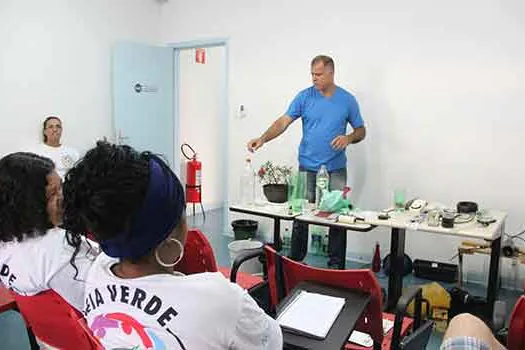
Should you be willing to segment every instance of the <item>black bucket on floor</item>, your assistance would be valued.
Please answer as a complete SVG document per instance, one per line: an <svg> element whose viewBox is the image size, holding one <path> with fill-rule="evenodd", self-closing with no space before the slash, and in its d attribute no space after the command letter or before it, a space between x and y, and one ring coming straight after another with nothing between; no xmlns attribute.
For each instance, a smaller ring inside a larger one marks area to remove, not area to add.
<svg viewBox="0 0 525 350"><path fill-rule="evenodd" d="M231 224L233 228L235 240L244 240L254 238L258 227L258 222L253 220L242 219L238 220L234 220Z"/></svg>

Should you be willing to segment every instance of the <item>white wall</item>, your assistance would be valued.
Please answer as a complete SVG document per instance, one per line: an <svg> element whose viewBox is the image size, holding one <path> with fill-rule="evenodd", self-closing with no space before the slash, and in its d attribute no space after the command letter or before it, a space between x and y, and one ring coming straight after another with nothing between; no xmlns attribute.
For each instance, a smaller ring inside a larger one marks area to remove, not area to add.
<svg viewBox="0 0 525 350"><path fill-rule="evenodd" d="M236 183L241 171L246 141L251 137L258 136L286 107L297 91L310 85L309 60L318 53L328 53L336 60L336 79L339 85L352 91L358 98L368 129L367 141L348 149L350 182L354 190L354 199L360 208L382 208L390 205L392 188L401 185L407 186L408 194L452 204L459 200L475 200L483 207L500 208L509 212L507 230L512 233L525 226L525 190L522 182L525 166L521 136L525 127L525 4L522 0L446 1L439 2L414 0L364 2L360 1L266 0L253 1L173 0L162 6L162 41L172 42L219 37L230 38L230 170L230 199L238 196ZM446 260L454 254L458 240L411 232L407 237L407 251L414 256ZM300 126L297 122L286 135L267 145L255 157L255 164L270 159L295 164L296 148L300 138ZM349 237L349 251L371 252L374 239L379 237L383 252L388 249L388 233L374 230L374 234L359 234ZM247 105L248 117L242 120L234 118L239 104ZM473 268L479 270L479 262L474 262Z"/></svg>
<svg viewBox="0 0 525 350"><path fill-rule="evenodd" d="M224 86L225 73L225 48L221 46L206 48L206 64L199 64L195 62L195 49L185 49L180 51L179 83L180 113L179 130L181 143L189 143L198 154L198 159L203 163L202 176L202 200L205 210L222 207L225 201L224 180L224 154L227 152L222 145L224 141L221 131L225 127L222 114L221 116L223 100L222 90ZM186 164L187 159L181 159L181 173L185 179ZM188 208L188 214L192 211Z"/></svg>
<svg viewBox="0 0 525 350"><path fill-rule="evenodd" d="M2 136L0 140L0 155L26 148L40 139L41 123L46 116L51 114L60 116L64 123L63 141L84 151L93 145L94 140L104 136L113 140L114 134L111 110L110 49L115 40L127 40L141 42L155 42L158 38L160 5L152 0L46 0L0 0L0 115L2 119Z"/></svg>
<svg viewBox="0 0 525 350"><path fill-rule="evenodd" d="M296 92L310 84L309 61L315 54L328 53L336 60L336 77L338 84L356 94L369 130L366 141L349 149L350 184L354 189L354 199L360 208L382 208L389 204L393 186L405 185L410 194L451 204L464 199L476 200L484 207L495 207L509 211L507 231L514 232L524 227L525 195L521 179L525 170L520 136L525 128L525 20L525 4L522 0L444 1L439 2L411 0L363 2L352 0L330 0L323 3L311 0L222 0L172 0L162 5L150 0L24 0L0 0L0 115L2 119L0 155L23 148L39 139L42 119L49 114L59 114L65 122L64 141L85 151L95 139L104 136L113 137L111 110L110 49L115 40L168 43L206 38L230 37L230 74L229 185L231 198L237 198L246 140L259 134L284 111ZM446 260L454 253L457 240L410 232L407 238L407 250L411 255ZM285 136L267 145L254 156L256 165L268 159L295 164L301 124L295 123ZM349 237L348 252L369 253L376 238L385 252L388 247L388 232L376 230L373 234L357 234ZM249 117L238 120L234 115L240 104L245 105ZM469 257L470 268L481 272L483 264Z"/></svg>

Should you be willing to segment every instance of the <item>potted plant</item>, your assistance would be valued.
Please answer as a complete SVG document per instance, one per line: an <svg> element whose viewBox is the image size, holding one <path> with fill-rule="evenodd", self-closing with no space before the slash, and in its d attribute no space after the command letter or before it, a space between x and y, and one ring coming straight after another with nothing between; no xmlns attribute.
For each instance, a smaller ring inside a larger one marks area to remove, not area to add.
<svg viewBox="0 0 525 350"><path fill-rule="evenodd" d="M288 191L288 187L287 183L293 167L276 165L272 161L268 161L260 166L257 174L263 186L263 191L268 201L276 203L283 203L287 201Z"/></svg>

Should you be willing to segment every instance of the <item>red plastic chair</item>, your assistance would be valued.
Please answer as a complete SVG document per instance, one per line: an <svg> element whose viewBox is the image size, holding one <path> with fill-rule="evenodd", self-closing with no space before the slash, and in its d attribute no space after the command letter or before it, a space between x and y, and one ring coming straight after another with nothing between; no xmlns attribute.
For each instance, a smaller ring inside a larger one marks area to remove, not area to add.
<svg viewBox="0 0 525 350"><path fill-rule="evenodd" d="M177 271L187 274L191 274L203 272L220 272L233 282L238 284L245 289L250 290L265 281L260 277L237 271L237 266L233 269L222 267L218 267L216 261L212 248L206 236L199 229L190 229L187 238L185 245L185 253L180 263L175 267ZM256 253L253 257L261 255Z"/></svg>
<svg viewBox="0 0 525 350"><path fill-rule="evenodd" d="M414 288L404 295L398 303L398 307L395 315L382 312L382 298L381 289L374 273L369 269L353 270L333 270L313 267L302 264L280 255L271 246L265 246L264 251L267 263L271 303L274 309L279 302L286 295L299 283L303 281L313 281L344 288L359 290L370 294L371 300L355 329L369 334L374 341L374 349L422 349L426 344L432 328L432 322L428 321L420 327L421 303L422 296L420 288ZM409 303L415 299L417 319L412 319L404 316ZM385 337L383 333L382 322L383 317L394 321L394 328ZM347 343L344 349L370 349L351 343ZM410 336L406 336L411 329L415 330Z"/></svg>
<svg viewBox="0 0 525 350"><path fill-rule="evenodd" d="M263 255L262 249L260 250L239 255L234 262L232 268L218 267L215 258L212 248L206 236L199 229L193 229L188 231L188 235L185 245L185 253L183 258L175 268L178 271L186 274L190 274L204 272L220 272L233 283L236 283L247 291L262 309L269 313L270 309L270 304L268 292L268 282L261 277L238 271L239 268L243 262Z"/></svg>
<svg viewBox="0 0 525 350"><path fill-rule="evenodd" d="M97 341L91 336L81 313L68 304L65 300L52 290L49 290L33 296L22 296L12 292L17 305L28 327L37 338L43 342L53 347L65 350L94 350L103 349Z"/></svg>
<svg viewBox="0 0 525 350"><path fill-rule="evenodd" d="M187 274L191 274L205 272L220 272L233 282L238 284L243 288L249 290L262 283L263 279L261 277L255 276L242 272L238 272L238 266L253 256L251 255L244 255L234 265L232 269L225 267L219 267L216 262L212 247L203 232L198 229L189 229L184 249L185 253L182 260L175 266L175 270ZM87 237L96 242L94 235L88 232ZM260 256L260 253L254 255Z"/></svg>
<svg viewBox="0 0 525 350"><path fill-rule="evenodd" d="M192 229L188 231L186 242L184 248L184 255L182 259L174 268L178 271L187 274L192 274L204 272L217 272L218 268L212 248L206 236L198 229Z"/></svg>
<svg viewBox="0 0 525 350"><path fill-rule="evenodd" d="M10 291L1 284L0 285L0 313L10 310L17 310L17 307L16 302Z"/></svg>
<svg viewBox="0 0 525 350"><path fill-rule="evenodd" d="M525 296L521 296L516 303L511 314L510 319L508 332L507 339L507 348L510 350L525 350Z"/></svg>

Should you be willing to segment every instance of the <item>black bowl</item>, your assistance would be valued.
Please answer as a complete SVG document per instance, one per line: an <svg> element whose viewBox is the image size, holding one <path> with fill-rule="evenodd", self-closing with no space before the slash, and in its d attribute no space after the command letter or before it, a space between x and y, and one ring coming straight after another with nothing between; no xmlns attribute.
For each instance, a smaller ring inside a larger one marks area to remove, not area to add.
<svg viewBox="0 0 525 350"><path fill-rule="evenodd" d="M264 194L269 202L278 203L283 203L287 201L288 197L288 185L286 184L267 184L263 186L263 190Z"/></svg>

